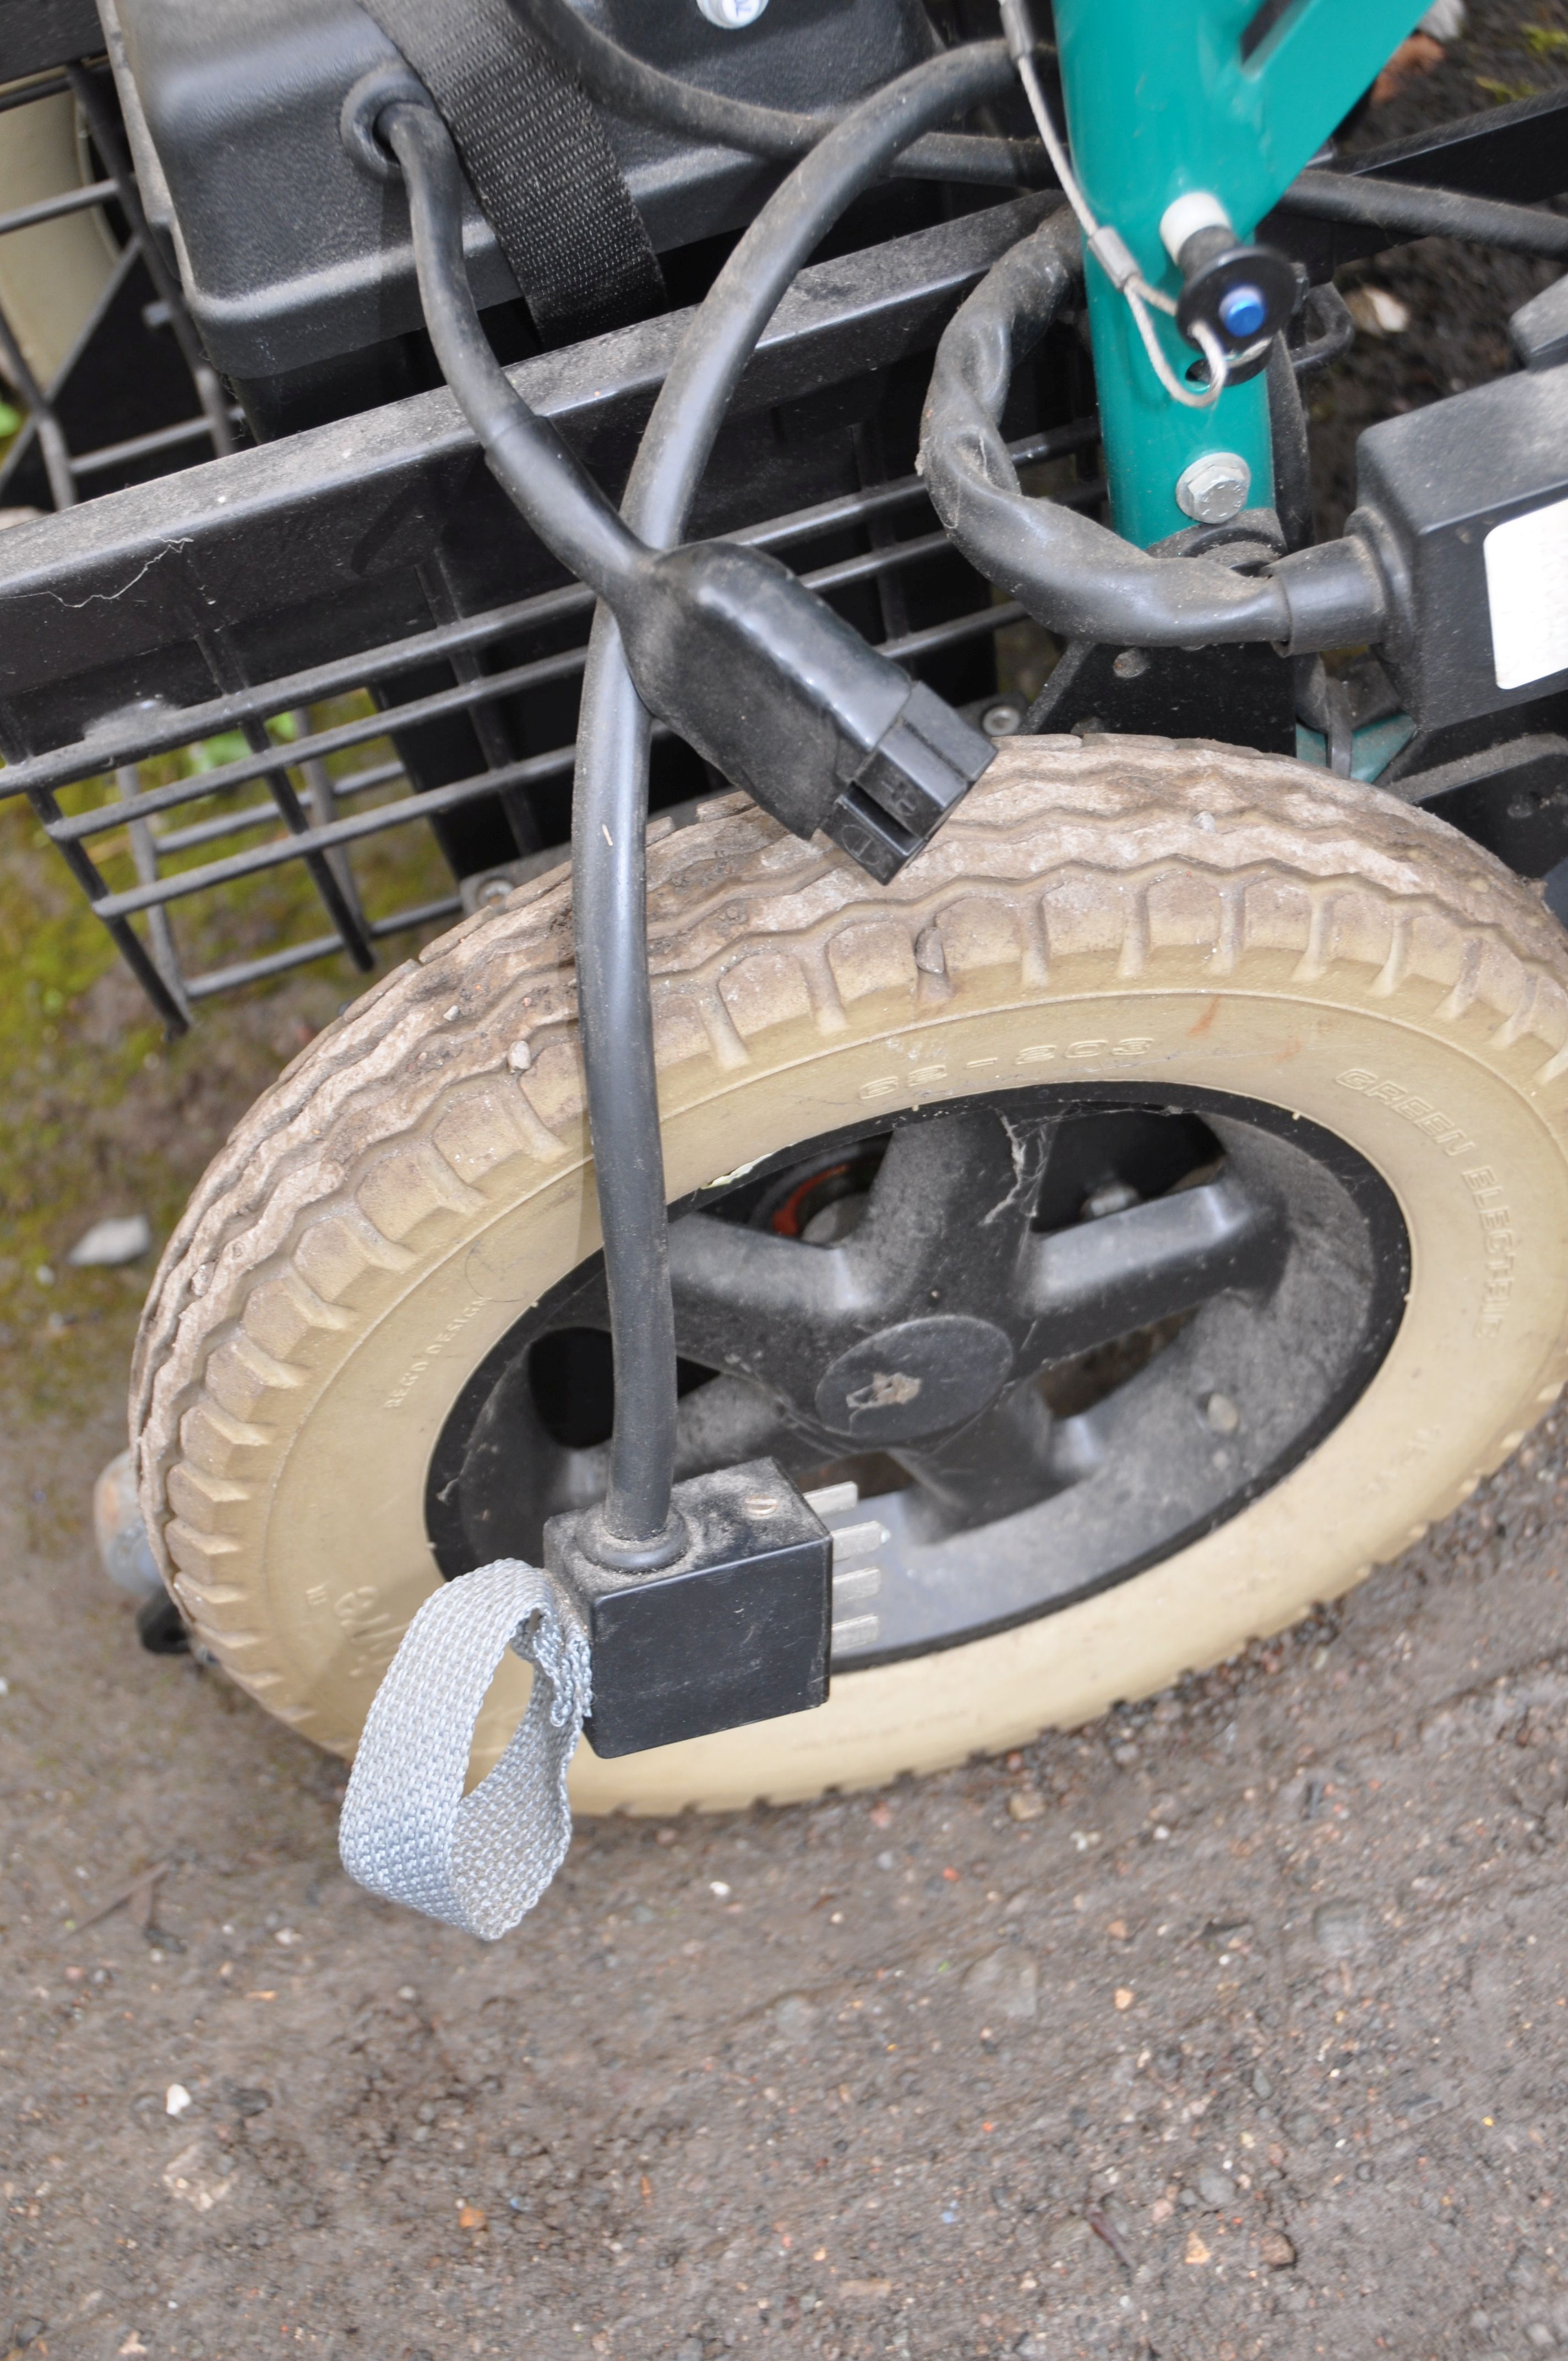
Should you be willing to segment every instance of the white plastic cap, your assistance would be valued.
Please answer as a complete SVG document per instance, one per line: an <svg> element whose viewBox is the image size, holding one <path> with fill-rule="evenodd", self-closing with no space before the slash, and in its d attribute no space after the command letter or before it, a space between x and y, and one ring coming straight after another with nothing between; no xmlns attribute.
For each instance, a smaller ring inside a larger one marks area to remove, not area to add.
<svg viewBox="0 0 1568 2361"><path fill-rule="evenodd" d="M1228 214L1217 197L1207 192L1192 192L1175 199L1162 215L1158 228L1161 239L1173 262L1179 260L1181 248L1190 237L1202 229L1218 228L1232 231Z"/></svg>

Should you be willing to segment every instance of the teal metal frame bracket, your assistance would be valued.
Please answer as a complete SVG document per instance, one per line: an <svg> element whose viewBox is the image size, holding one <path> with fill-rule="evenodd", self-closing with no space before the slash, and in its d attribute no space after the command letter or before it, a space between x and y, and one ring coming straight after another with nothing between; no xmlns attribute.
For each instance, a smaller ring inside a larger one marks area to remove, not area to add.
<svg viewBox="0 0 1568 2361"><path fill-rule="evenodd" d="M1421 15L1421 0L1291 0L1251 54L1243 57L1243 39L1260 14L1258 0L1055 0L1055 23L1069 132L1076 169L1097 218L1120 231L1150 284L1178 295L1181 278L1160 241L1159 222L1176 197L1201 192L1217 197L1241 240L1245 240L1358 98ZM1176 500L1177 480L1192 462L1211 453L1237 453L1252 472L1252 506L1273 498L1268 411L1263 376L1225 390L1210 410L1183 409L1160 388L1126 303L1091 257L1087 262L1090 318L1113 519L1122 535L1145 547L1191 522ZM1177 376L1184 375L1197 357L1172 321L1157 313L1154 323Z"/></svg>

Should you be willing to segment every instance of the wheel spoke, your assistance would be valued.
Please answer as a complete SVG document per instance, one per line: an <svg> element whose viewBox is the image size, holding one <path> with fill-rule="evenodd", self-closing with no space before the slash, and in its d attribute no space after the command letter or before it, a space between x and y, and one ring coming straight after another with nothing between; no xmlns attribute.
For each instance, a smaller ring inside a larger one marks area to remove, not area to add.
<svg viewBox="0 0 1568 2361"><path fill-rule="evenodd" d="M700 1213L690 1213L671 1226L670 1256L678 1349L688 1357L760 1382L765 1367L769 1390L810 1401L821 1367L862 1332L868 1309L861 1268L845 1246L814 1246Z"/></svg>
<svg viewBox="0 0 1568 2361"><path fill-rule="evenodd" d="M1017 1241L1029 1223L1052 1125L1047 1120L1006 1123L991 1109L961 1107L947 1115L905 1124L894 1133L873 1185L866 1215L850 1244L887 1315L928 1302L934 1289L945 1301L960 1262L963 1310L987 1316L1012 1302Z"/></svg>
<svg viewBox="0 0 1568 2361"><path fill-rule="evenodd" d="M763 1456L777 1458L788 1472L816 1465L824 1457L824 1445L792 1425L774 1399L746 1379L722 1375L685 1396L677 1408L675 1475L680 1478Z"/></svg>
<svg viewBox="0 0 1568 2361"><path fill-rule="evenodd" d="M1026 1301L1036 1323L1024 1357L1031 1366L1068 1358L1229 1292L1264 1294L1273 1288L1284 1268L1290 1241L1284 1210L1270 1198L1251 1193L1227 1172L1209 1182L1042 1237L1036 1243L1025 1265Z"/></svg>
<svg viewBox="0 0 1568 2361"><path fill-rule="evenodd" d="M1058 1463L1055 1422L1036 1385L1024 1383L954 1436L927 1447L898 1446L891 1454L915 1479L937 1510L937 1521L949 1529L984 1523L1029 1507L1089 1472L1080 1461Z"/></svg>

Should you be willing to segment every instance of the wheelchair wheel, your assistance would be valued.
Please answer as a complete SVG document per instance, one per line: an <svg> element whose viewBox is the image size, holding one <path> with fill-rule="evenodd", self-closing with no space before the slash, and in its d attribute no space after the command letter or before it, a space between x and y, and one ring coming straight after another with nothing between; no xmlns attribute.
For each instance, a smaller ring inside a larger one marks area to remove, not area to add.
<svg viewBox="0 0 1568 2361"><path fill-rule="evenodd" d="M1531 893L1464 838L1389 796L1276 759L1192 741L1014 739L933 846L885 889L732 797L651 843L650 923L683 1394L679 1473L773 1451L803 1485L851 1481L885 1533L878 1579L842 1609L824 1709L609 1763L580 1748L573 1776L579 1808L663 1812L876 1783L1074 1724L1285 1626L1415 1540L1516 1445L1562 1387L1568 1334L1568 946ZM573 999L569 877L558 870L481 913L364 997L305 1051L234 1134L170 1243L144 1321L134 1408L146 1521L199 1640L272 1712L345 1753L411 1613L442 1578L537 1546L544 1515L598 1496L609 1417L603 1303ZM522 1668L492 1693L476 1757L492 1758L521 1708Z"/></svg>

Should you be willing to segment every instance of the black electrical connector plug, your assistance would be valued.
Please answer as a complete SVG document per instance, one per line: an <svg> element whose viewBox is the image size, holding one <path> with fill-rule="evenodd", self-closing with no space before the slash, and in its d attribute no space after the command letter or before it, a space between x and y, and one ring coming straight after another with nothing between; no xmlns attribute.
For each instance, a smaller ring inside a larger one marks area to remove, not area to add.
<svg viewBox="0 0 1568 2361"><path fill-rule="evenodd" d="M527 407L496 361L479 320L463 263L460 169L450 138L434 109L398 95L378 117L377 133L389 143L407 179L422 302L439 361L498 478L541 539L611 608L639 695L665 723L797 836L824 831L878 881L889 881L921 847L994 757L992 743L861 637L773 557L723 541L654 552L630 531L551 424Z"/></svg>
<svg viewBox="0 0 1568 2361"><path fill-rule="evenodd" d="M872 647L774 558L742 544L691 544L652 559L636 590L617 609L628 663L643 700L703 756L799 837L822 830L877 880L886 882L922 847L994 757L994 746L929 689Z"/></svg>

